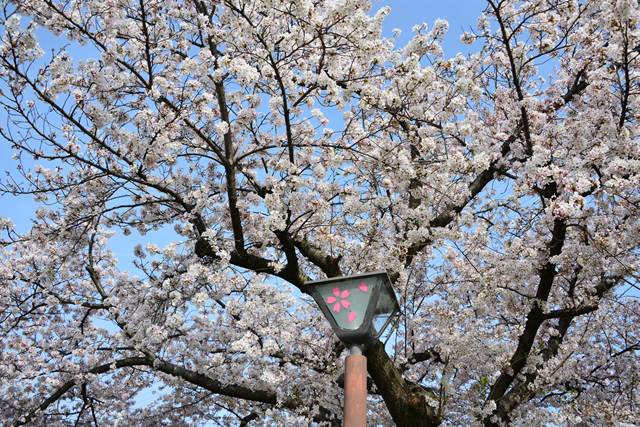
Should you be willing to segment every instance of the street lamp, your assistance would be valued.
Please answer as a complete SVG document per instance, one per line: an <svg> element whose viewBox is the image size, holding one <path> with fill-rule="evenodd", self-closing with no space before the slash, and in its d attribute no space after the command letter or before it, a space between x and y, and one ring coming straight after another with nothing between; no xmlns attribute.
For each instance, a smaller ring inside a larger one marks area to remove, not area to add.
<svg viewBox="0 0 640 427"><path fill-rule="evenodd" d="M346 360L344 389L345 394L343 427L365 427L366 423L367 370L366 359L362 354L362 349L382 334L399 312L399 306L388 276L384 271L319 280L307 283L312 296L331 325L338 338L351 350Z"/></svg>

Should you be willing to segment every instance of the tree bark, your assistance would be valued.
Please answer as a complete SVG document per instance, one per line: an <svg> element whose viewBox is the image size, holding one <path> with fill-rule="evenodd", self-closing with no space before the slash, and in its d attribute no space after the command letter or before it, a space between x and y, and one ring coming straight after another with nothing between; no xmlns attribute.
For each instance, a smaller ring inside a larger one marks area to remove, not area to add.
<svg viewBox="0 0 640 427"><path fill-rule="evenodd" d="M382 343L377 340L364 349L368 364L368 371L382 396L394 422L399 426L408 427L430 427L439 425L441 421L437 415L435 410L428 402L429 396L427 391L416 385L412 385L406 381L388 356Z"/></svg>

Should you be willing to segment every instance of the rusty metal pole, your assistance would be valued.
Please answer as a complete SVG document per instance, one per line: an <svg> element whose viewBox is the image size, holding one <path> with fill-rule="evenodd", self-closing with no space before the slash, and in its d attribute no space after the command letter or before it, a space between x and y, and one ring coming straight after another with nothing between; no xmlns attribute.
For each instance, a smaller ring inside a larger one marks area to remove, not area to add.
<svg viewBox="0 0 640 427"><path fill-rule="evenodd" d="M367 399L367 364L366 357L362 355L361 347L356 346L350 347L350 353L346 359L344 389L344 411L343 427L366 427Z"/></svg>

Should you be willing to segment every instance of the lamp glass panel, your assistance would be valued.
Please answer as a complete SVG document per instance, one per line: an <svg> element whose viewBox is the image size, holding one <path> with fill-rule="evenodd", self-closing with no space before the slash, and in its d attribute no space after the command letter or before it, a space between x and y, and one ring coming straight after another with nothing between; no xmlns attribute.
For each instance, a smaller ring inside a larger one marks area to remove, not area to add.
<svg viewBox="0 0 640 427"><path fill-rule="evenodd" d="M362 325L371 296L375 286L379 286L379 279L372 277L366 278L356 278L338 282L316 285L324 303L328 308L336 323L341 329L350 330L358 329Z"/></svg>
<svg viewBox="0 0 640 427"><path fill-rule="evenodd" d="M389 293L387 288L383 287L380 292L380 293L374 313L374 315L378 315L385 314L389 315L393 313L397 307L395 297Z"/></svg>
<svg viewBox="0 0 640 427"><path fill-rule="evenodd" d="M387 321L391 315L393 315L397 308L395 297L389 293L387 287L383 286L380 292L375 310L374 309L373 326L376 335L380 335L387 324Z"/></svg>
<svg viewBox="0 0 640 427"><path fill-rule="evenodd" d="M383 332L383 330L387 325L387 321L391 315L392 314L377 314L379 315L374 315L373 320L373 327L375 335L378 336Z"/></svg>

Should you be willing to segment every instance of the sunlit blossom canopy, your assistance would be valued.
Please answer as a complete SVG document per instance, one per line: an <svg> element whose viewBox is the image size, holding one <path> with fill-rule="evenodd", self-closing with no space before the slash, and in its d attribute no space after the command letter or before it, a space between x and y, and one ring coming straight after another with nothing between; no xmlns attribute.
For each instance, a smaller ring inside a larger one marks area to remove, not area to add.
<svg viewBox="0 0 640 427"><path fill-rule="evenodd" d="M354 0L6 0L0 10L0 322L0 425L176 425L327 426L342 417L343 388L336 381L336 368L345 347L305 297L311 280L386 269L403 310L392 340L371 340L364 352L375 391L366 407L375 425L411 427L637 425L640 403L640 13L637 0L504 0L424 2ZM343 341L373 334L385 287L372 277L316 283L319 304ZM436 19L439 6L474 15L466 24ZM396 19L401 7L407 9L407 27Z"/></svg>
<svg viewBox="0 0 640 427"><path fill-rule="evenodd" d="M386 271L379 271L371 273L320 280L309 283L312 295L341 341L350 344L365 344L371 340L380 336L399 312L399 306Z"/></svg>

